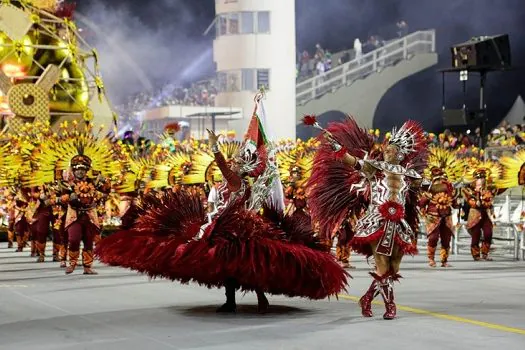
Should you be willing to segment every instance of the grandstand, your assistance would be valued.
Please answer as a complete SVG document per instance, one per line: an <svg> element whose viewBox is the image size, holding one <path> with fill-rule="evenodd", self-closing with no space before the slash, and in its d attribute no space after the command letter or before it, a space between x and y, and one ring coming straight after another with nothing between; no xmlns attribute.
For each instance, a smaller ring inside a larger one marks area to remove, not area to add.
<svg viewBox="0 0 525 350"><path fill-rule="evenodd" d="M365 126L371 126L375 110L380 99L389 88L404 78L437 64L437 55L435 51L435 30L427 30L412 33L402 38L389 41L384 45L358 58L353 59L343 64L334 63L333 68L320 75L316 75L305 80L298 80L296 88L297 119L298 123L301 116L308 113L320 114L335 109L360 117L359 122ZM130 121L139 120L144 122L141 131L149 137L158 132L159 126L174 120L189 122L193 137L201 137L204 123L211 127L210 107L215 107L215 98L221 91L217 79L210 79L197 82L187 87L167 84L155 91L142 92L129 98L126 104L118 107L118 112L121 117L122 124L131 124ZM191 105L191 114L202 116L198 121L189 115L183 113L173 114L174 110L182 111ZM343 51L332 54L332 61L345 55L349 51ZM310 137L299 126L300 133L299 137L305 138ZM239 119L239 116L230 116L224 120ZM219 128L228 129L227 123ZM366 92L366 98L362 97Z"/></svg>

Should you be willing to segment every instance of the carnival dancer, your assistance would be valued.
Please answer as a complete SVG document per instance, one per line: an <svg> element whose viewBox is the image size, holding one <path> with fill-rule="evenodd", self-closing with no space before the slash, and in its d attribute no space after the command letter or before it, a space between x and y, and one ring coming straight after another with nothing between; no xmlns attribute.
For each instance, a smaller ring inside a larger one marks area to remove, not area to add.
<svg viewBox="0 0 525 350"><path fill-rule="evenodd" d="M6 211L8 222L8 248L12 248L15 238L15 199L13 194L8 190L5 191L6 201Z"/></svg>
<svg viewBox="0 0 525 350"><path fill-rule="evenodd" d="M239 153L229 166L220 152L218 138L213 132L209 132L209 140L217 165L222 172L225 183L219 196L224 202L218 204L218 211L209 223L199 194L189 189L163 193L156 203L149 204L149 196L143 205L147 208L130 231L123 231L102 240L96 252L102 262L126 267L146 273L153 277L158 276L186 283L192 281L210 287L226 287L226 303L219 308L217 312L235 312L237 307L235 297L236 289L257 292L259 312L265 312L269 306L265 293L320 299L335 295L343 290L346 283L347 274L316 239L310 227L299 221L292 221L282 216L283 206L273 195L282 197L282 193L272 192L273 186L279 186L277 170L268 157L267 144L258 116L254 114L247 137ZM268 203L264 210L264 217L258 213ZM251 186L247 180L248 176L254 180Z"/></svg>
<svg viewBox="0 0 525 350"><path fill-rule="evenodd" d="M337 260L343 268L348 268L353 269L356 267L350 264L351 251L352 249L351 243L355 233L354 227L356 226L357 222L357 216L354 212L347 219L343 221L342 225L336 232L333 238L337 237L336 250L336 258ZM332 242L330 242L330 246L332 246Z"/></svg>
<svg viewBox="0 0 525 350"><path fill-rule="evenodd" d="M293 147L285 145L279 149L276 155L279 168L280 177L285 189L285 198L288 202L286 213L290 215L302 216L311 223L311 220L307 206L306 183L311 174L311 170L315 153L315 146L312 140L305 143L299 140Z"/></svg>
<svg viewBox="0 0 525 350"><path fill-rule="evenodd" d="M30 226L28 217L30 217L28 210L30 200L29 189L25 188L21 188L17 193L14 199L15 203L14 210L14 226L15 234L17 242L17 252L22 252L27 245L30 238ZM31 256L35 256L37 254L33 251L35 247L31 247Z"/></svg>
<svg viewBox="0 0 525 350"><path fill-rule="evenodd" d="M30 222L30 228L32 236L36 246L36 252L38 257L36 262L41 263L45 261L45 253L46 245L52 219L52 203L49 194L43 186L38 187L31 188L31 204L36 208Z"/></svg>
<svg viewBox="0 0 525 350"><path fill-rule="evenodd" d="M394 128L389 139L384 141L382 153L373 152L374 142L366 130L359 128L355 121L349 117L345 122L332 123L326 130L320 127L314 116L304 117L305 124L313 126L323 131L324 140L316 156L310 182L309 203L313 219L318 221L325 235L331 234L352 211L359 210L360 204L364 201L368 202L367 212L359 218L355 230L355 235L351 242L353 249L368 256L374 256L376 266L371 286L359 301L363 316L372 317L371 303L376 295L382 294L386 309L383 319L393 319L396 315L393 282L400 278L399 271L401 261L404 254L416 254L415 237L418 221L416 208L417 196L422 180L422 173L426 163L427 146L421 126L413 121L408 121L399 129Z"/></svg>
<svg viewBox="0 0 525 350"><path fill-rule="evenodd" d="M55 186L54 193L53 193L55 200L52 208L53 216L52 226L53 232L53 240L57 246L56 261L60 263L60 268L66 268L69 254L68 248L69 246L68 234L65 228L65 224L68 205L67 201L62 202L61 199L63 196L66 200L68 193L68 189L72 184L74 177L71 171L55 170L55 184L68 184L65 186Z"/></svg>
<svg viewBox="0 0 525 350"><path fill-rule="evenodd" d="M471 236L471 254L475 262L481 259L488 261L493 260L489 256L492 240L494 215L493 211L494 197L504 190L497 187L502 171L501 167L496 163L489 161L484 161L468 169L465 175L465 182L469 185L463 191L463 195L469 206L469 211L466 228ZM480 242L483 235L483 241L480 248Z"/></svg>
<svg viewBox="0 0 525 350"><path fill-rule="evenodd" d="M65 268L67 264L67 260L68 252L67 253L68 242L64 227L67 210L67 205L62 204L58 199L52 207L53 215L52 225L53 235L53 240L56 245L56 252L53 258L53 262L54 261L60 262L60 267Z"/></svg>
<svg viewBox="0 0 525 350"><path fill-rule="evenodd" d="M89 275L98 274L92 269L93 259L93 242L96 235L101 229L99 218L97 212L97 202L102 198L105 193L109 193L111 186L110 182L99 175L94 179L87 176L88 172L91 168L92 160L84 154L79 154L72 158L71 163L74 179L69 190L70 194L62 197L62 202L68 202L65 226L68 235L69 265L66 270L66 274L71 274L76 268L80 254L80 243L83 242L82 261L84 269L84 274Z"/></svg>
<svg viewBox="0 0 525 350"><path fill-rule="evenodd" d="M69 265L66 271L66 275L72 273L77 265L80 254L80 241L84 242L84 248L82 256L85 274L93 274L93 240L102 227L95 208L111 189L111 180L122 173L121 165L115 154L115 150L110 139L105 137L98 137L103 128L102 126L96 134L91 123L81 127L78 122L72 121L72 131L67 122L62 123L58 132L47 135L31 153L30 162L39 166L32 168L31 175L25 181L31 187L40 186L56 187L57 202L67 208L64 224L64 232L67 236L68 244Z"/></svg>
<svg viewBox="0 0 525 350"><path fill-rule="evenodd" d="M425 171L425 176L430 182L424 185L419 201L419 205L426 220L426 230L428 238L427 249L427 253L430 267L436 267L435 256L436 248L439 240L441 240L440 259L441 263L441 267L450 267L448 260L450 249L450 244L455 231L452 216L452 210L459 208L458 197L460 193L455 187L461 180L463 172L463 164L457 160L455 153L439 147L431 147L430 151L428 165Z"/></svg>

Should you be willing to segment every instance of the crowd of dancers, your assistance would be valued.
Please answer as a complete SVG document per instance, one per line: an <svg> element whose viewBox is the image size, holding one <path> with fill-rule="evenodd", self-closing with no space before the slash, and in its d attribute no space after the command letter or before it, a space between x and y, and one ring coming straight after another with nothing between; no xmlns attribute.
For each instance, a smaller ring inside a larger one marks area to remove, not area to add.
<svg viewBox="0 0 525 350"><path fill-rule="evenodd" d="M162 143L146 148L99 135L93 127L64 123L56 133L47 125L29 124L22 134L4 136L0 149L0 185L4 190L2 207L7 225L9 245L19 253L28 248L38 264L44 262L48 235L52 232L53 258L68 275L73 273L81 260L84 275L98 274L92 267L95 258L108 265L127 267L153 277L161 277L185 283L194 282L209 287L225 287L227 301L217 311L236 312L235 294L237 289L256 292L259 311L265 313L269 306L265 293L322 300L347 289L351 250L375 259L371 285L359 301L363 316L372 317L372 300L380 294L385 304L384 319L395 319L394 282L400 278L400 267L403 256L417 254L417 235L420 220L425 220L428 242L427 253L430 267L436 267L436 249L440 240L439 263L442 268L449 267L448 257L454 229L452 213L462 202L468 206L467 228L472 238L471 251L474 260L490 260L494 197L506 189L525 184L525 152L502 158L499 163L473 158L459 158L454 150L429 145L428 137L416 122L409 121L380 140L367 130L360 128L352 118L321 127L314 116L305 116L304 123L321 130L321 136L307 141L273 143L267 139L257 113L260 104L258 100L244 141L223 140L211 130L207 141L174 141L178 129L171 124ZM115 232L102 239L100 233L116 226ZM336 240L336 257L330 252Z"/></svg>

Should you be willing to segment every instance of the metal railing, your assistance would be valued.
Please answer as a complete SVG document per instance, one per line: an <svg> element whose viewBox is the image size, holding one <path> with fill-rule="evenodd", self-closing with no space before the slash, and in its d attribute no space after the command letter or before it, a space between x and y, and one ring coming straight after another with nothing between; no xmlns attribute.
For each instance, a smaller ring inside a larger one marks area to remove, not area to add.
<svg viewBox="0 0 525 350"><path fill-rule="evenodd" d="M435 30L428 30L415 32L366 54L356 58L324 73L303 81L296 85L296 103L300 105L319 97L329 92L334 91L344 85L349 85L355 81L380 70L385 67L393 65L400 61L408 59L417 54L435 52Z"/></svg>

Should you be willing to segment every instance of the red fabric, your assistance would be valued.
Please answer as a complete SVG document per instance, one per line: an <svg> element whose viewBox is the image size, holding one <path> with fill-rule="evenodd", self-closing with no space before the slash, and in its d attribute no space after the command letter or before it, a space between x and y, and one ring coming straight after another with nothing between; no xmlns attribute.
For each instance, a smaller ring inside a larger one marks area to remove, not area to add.
<svg viewBox="0 0 525 350"><path fill-rule="evenodd" d="M231 203L215 218L200 240L192 240L189 233L204 216L199 216L198 199L184 198L178 193L168 194L161 205L157 204L148 209L144 215L139 219L132 230L120 232L103 240L97 248L97 254L102 262L131 268L147 274L152 277L161 277L177 280L183 283L194 282L211 287L221 287L228 278L235 278L243 290L260 290L267 293L306 297L313 299L322 299L343 291L347 282L347 274L329 253L319 251L311 233L311 228L306 228L302 223L277 225L272 221L244 209L244 200ZM284 227L295 227L285 232ZM165 204L168 199L172 201L169 205ZM140 232L138 226L143 227Z"/></svg>
<svg viewBox="0 0 525 350"><path fill-rule="evenodd" d="M454 235L451 229L447 225L445 219L441 219L439 225L431 232L427 234L428 240L427 246L431 247L436 248L439 240L441 240L441 247L448 250L450 247L450 243L453 236Z"/></svg>
<svg viewBox="0 0 525 350"><path fill-rule="evenodd" d="M248 129L245 136L245 141L248 140L255 142L256 146L256 147L259 151L260 148L265 146L265 142L263 132L260 128L260 121L258 117L254 114L252 117L248 127Z"/></svg>
<svg viewBox="0 0 525 350"><path fill-rule="evenodd" d="M90 219L87 214L82 214L76 221L69 226L67 230L68 240L68 247L70 251L79 251L81 241L83 244L83 250L85 251L93 249L93 244L94 238L98 230L96 226L91 223Z"/></svg>
<svg viewBox="0 0 525 350"><path fill-rule="evenodd" d="M256 178L261 175L266 169L268 158L268 156L267 151L265 146L262 146L258 148L257 153L258 164L255 170L254 170L248 174L251 177Z"/></svg>
<svg viewBox="0 0 525 350"><path fill-rule="evenodd" d="M350 243L353 250L368 257L373 255L372 243L376 243L380 240L384 233L385 232L381 229L371 235L366 237L362 237L354 236ZM415 242L408 244L400 239L396 233L394 237L395 244L400 248L403 254L410 255L417 255L418 251L417 246Z"/></svg>
<svg viewBox="0 0 525 350"><path fill-rule="evenodd" d="M50 207L46 207L41 204L34 215L36 221L32 224L30 229L34 240L40 243L45 244L47 240L47 238L49 231L49 227L52 217L52 212Z"/></svg>
<svg viewBox="0 0 525 350"><path fill-rule="evenodd" d="M350 244L353 250L358 253L364 255L368 257L373 255L373 252L371 244L380 240L384 233L385 232L381 229L370 235L366 237L354 236L351 241Z"/></svg>

